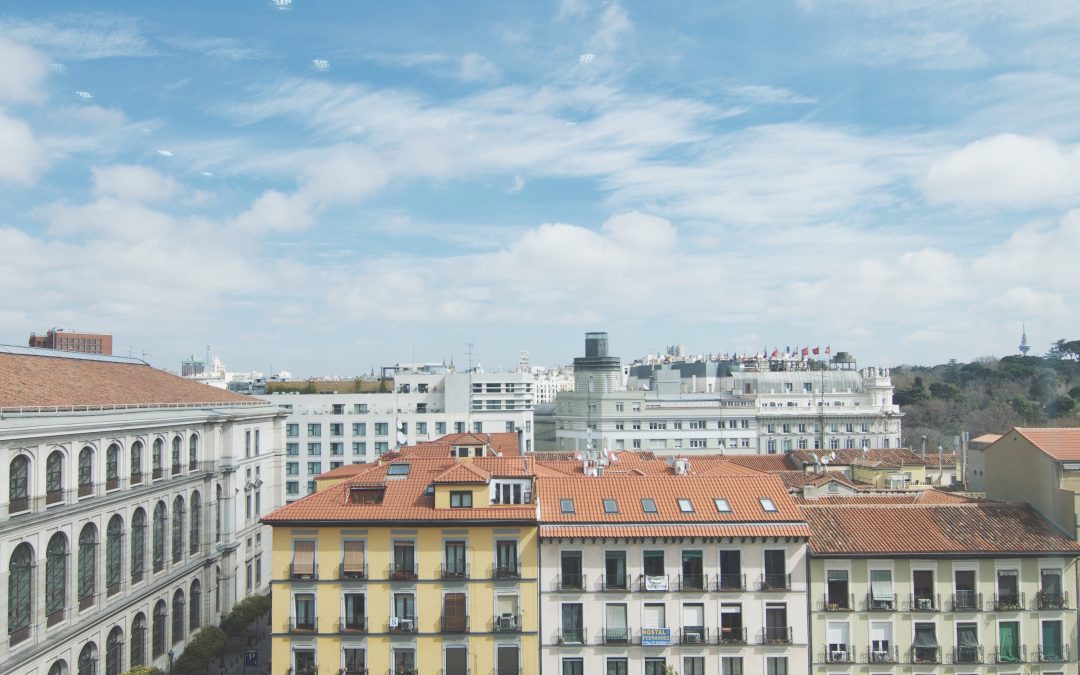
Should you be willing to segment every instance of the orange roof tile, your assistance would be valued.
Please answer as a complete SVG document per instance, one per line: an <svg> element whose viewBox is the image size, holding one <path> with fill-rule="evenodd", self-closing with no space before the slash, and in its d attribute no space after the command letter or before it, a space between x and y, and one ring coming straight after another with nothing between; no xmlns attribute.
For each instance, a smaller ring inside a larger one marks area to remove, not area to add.
<svg viewBox="0 0 1080 675"><path fill-rule="evenodd" d="M1080 544L1067 536L1027 504L991 502L945 505L870 505L834 506L816 505L812 500L801 507L811 528L810 548L813 555L957 555L1047 553L1080 555Z"/></svg>
<svg viewBox="0 0 1080 675"><path fill-rule="evenodd" d="M810 505L842 505L855 506L921 504L927 505L936 504L964 504L979 501L959 494L936 489L929 490L896 492L888 493L869 491L852 495L825 495L808 499L797 495L794 500L799 504Z"/></svg>
<svg viewBox="0 0 1080 675"><path fill-rule="evenodd" d="M505 456L520 455L519 441L518 434L514 432L497 432L495 433L457 433L445 435L439 438L419 445L467 445L471 446L480 445L490 446L494 450Z"/></svg>
<svg viewBox="0 0 1080 675"><path fill-rule="evenodd" d="M467 461L454 464L433 479L432 482L436 484L468 484L475 483L486 484L490 477L490 473L473 465Z"/></svg>
<svg viewBox="0 0 1080 675"><path fill-rule="evenodd" d="M351 477L367 471L371 469L373 465L367 464L347 464L330 470L316 476L314 480L320 480Z"/></svg>
<svg viewBox="0 0 1080 675"><path fill-rule="evenodd" d="M1018 427L1013 430L1037 447L1045 454L1057 461L1080 461L1080 428L1024 428Z"/></svg>
<svg viewBox="0 0 1080 675"><path fill-rule="evenodd" d="M722 456L729 462L764 472L775 472L788 471L799 467L791 462L791 456L787 454L745 455L732 454Z"/></svg>
<svg viewBox="0 0 1080 675"><path fill-rule="evenodd" d="M814 457L815 453L819 458L830 457L828 464L834 466L845 466L864 461L879 462L883 465L890 465L895 466L924 464L920 455L907 448L870 448L865 451L861 449L843 449L824 451L797 450L790 453L792 463L800 462L802 466L813 466L815 462Z"/></svg>
<svg viewBox="0 0 1080 675"><path fill-rule="evenodd" d="M605 537L612 538L647 537L809 537L810 529L805 523L778 523L776 524L674 524L652 525L541 525L540 536L544 538L571 537Z"/></svg>

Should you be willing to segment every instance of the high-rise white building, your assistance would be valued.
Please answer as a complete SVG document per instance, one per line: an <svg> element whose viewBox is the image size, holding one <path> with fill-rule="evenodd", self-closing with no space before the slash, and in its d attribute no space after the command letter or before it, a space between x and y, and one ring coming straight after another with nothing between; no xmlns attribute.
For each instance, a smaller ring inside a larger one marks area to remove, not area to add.
<svg viewBox="0 0 1080 675"><path fill-rule="evenodd" d="M22 675L116 674L141 663L167 670L199 627L216 623L243 596L267 592L271 542L259 516L281 504L280 463L284 439L284 412L259 400L191 382L133 359L0 346L0 478L7 486L7 498L0 508L0 558L5 578L0 610L6 640L0 641L0 671Z"/></svg>
<svg viewBox="0 0 1080 675"><path fill-rule="evenodd" d="M260 397L287 409L284 476L286 500L292 500L315 491L314 478L325 471L350 463L371 462L383 454L402 446L423 443L453 433L518 433L521 452L532 451L534 394L532 374L519 372L489 373L470 372L466 373L447 372L434 369L392 368L393 383L386 392L353 394L272 394Z"/></svg>

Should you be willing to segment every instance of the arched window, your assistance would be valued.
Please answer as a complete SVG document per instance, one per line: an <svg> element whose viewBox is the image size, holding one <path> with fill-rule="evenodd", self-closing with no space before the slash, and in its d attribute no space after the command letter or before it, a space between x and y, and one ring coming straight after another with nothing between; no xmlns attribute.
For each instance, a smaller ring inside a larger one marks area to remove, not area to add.
<svg viewBox="0 0 1080 675"><path fill-rule="evenodd" d="M121 587L122 573L123 542L124 528L123 518L117 514L112 517L107 525L106 544L106 595L111 596L120 591Z"/></svg>
<svg viewBox="0 0 1080 675"><path fill-rule="evenodd" d="M183 557L184 512L184 502L182 497L178 496L173 500L172 527L172 559L173 563L177 563L181 561Z"/></svg>
<svg viewBox="0 0 1080 675"><path fill-rule="evenodd" d="M153 572L159 572L164 568L165 558L165 533L167 518L167 510L164 501L159 501L155 507L153 515L153 523L152 542Z"/></svg>
<svg viewBox="0 0 1080 675"><path fill-rule="evenodd" d="M182 440L181 436L175 436L172 442L172 474L175 475L181 473L181 462Z"/></svg>
<svg viewBox="0 0 1080 675"><path fill-rule="evenodd" d="M222 579L222 574L220 566L216 566L215 569L214 602L215 608L215 612L220 614L221 610Z"/></svg>
<svg viewBox="0 0 1080 675"><path fill-rule="evenodd" d="M96 675L96 666L98 658L98 652L95 642L88 642L83 648L80 653L78 661L78 675Z"/></svg>
<svg viewBox="0 0 1080 675"><path fill-rule="evenodd" d="M215 543L220 542L221 538L221 526L222 508L221 504L222 498L222 486L217 483L216 490L215 513Z"/></svg>
<svg viewBox="0 0 1080 675"><path fill-rule="evenodd" d="M14 644L29 638L32 613L32 571L34 556L33 548L27 543L22 543L15 548L9 560L8 593L8 629L10 642Z"/></svg>
<svg viewBox="0 0 1080 675"><path fill-rule="evenodd" d="M58 532L50 538L46 552L45 607L48 627L64 620L67 603L68 543L66 535L62 532Z"/></svg>
<svg viewBox="0 0 1080 675"><path fill-rule="evenodd" d="M177 589L173 595L172 604L172 642L174 645L182 641L184 636L184 622L185 618L184 605L184 593L182 589Z"/></svg>
<svg viewBox="0 0 1080 675"><path fill-rule="evenodd" d="M130 481L131 485L137 485L142 483L143 479L143 445L141 441L136 441L131 445L130 458Z"/></svg>
<svg viewBox="0 0 1080 675"><path fill-rule="evenodd" d="M152 479L158 479L163 477L163 457L164 441L160 438L154 439L152 454Z"/></svg>
<svg viewBox="0 0 1080 675"><path fill-rule="evenodd" d="M198 469L198 444L199 440L197 434L192 434L189 439L189 470L194 471Z"/></svg>
<svg viewBox="0 0 1080 675"><path fill-rule="evenodd" d="M106 670L105 675L120 675L123 670L122 666L123 654L123 629L116 625L109 633L106 644Z"/></svg>
<svg viewBox="0 0 1080 675"><path fill-rule="evenodd" d="M135 668L133 667L145 664L145 656L146 618L144 614L140 612L135 617L132 622L131 633L130 656L130 667Z"/></svg>
<svg viewBox="0 0 1080 675"><path fill-rule="evenodd" d="M166 640L166 631L167 609L166 604L164 600L159 600L156 604L153 612L152 641L152 652L153 658L161 657L165 652Z"/></svg>
<svg viewBox="0 0 1080 675"><path fill-rule="evenodd" d="M190 621L189 630L193 632L199 629L201 625L201 583L199 579L194 579L191 584L189 597L190 603Z"/></svg>
<svg viewBox="0 0 1080 675"><path fill-rule="evenodd" d="M93 460L94 452L92 448L87 446L80 451L78 462L78 497L88 496L93 494Z"/></svg>
<svg viewBox="0 0 1080 675"><path fill-rule="evenodd" d="M138 507L132 517L131 547L130 560L132 584L142 580L145 569L145 539L146 517L144 509Z"/></svg>
<svg viewBox="0 0 1080 675"><path fill-rule="evenodd" d="M116 444L111 444L106 451L106 490L113 490L119 488L120 456L121 452L120 447Z"/></svg>
<svg viewBox="0 0 1080 675"><path fill-rule="evenodd" d="M29 458L24 455L19 455L12 460L10 465L9 488L9 514L29 510L29 481L30 463Z"/></svg>
<svg viewBox="0 0 1080 675"><path fill-rule="evenodd" d="M78 586L77 590L80 610L84 609L93 605L95 601L96 583L96 557L97 535L96 527L92 523L88 523L81 531L79 539L78 562Z"/></svg>
<svg viewBox="0 0 1080 675"><path fill-rule="evenodd" d="M61 451L53 451L46 460L46 504L60 503L63 499L63 472L64 456Z"/></svg>
<svg viewBox="0 0 1080 675"><path fill-rule="evenodd" d="M68 667L65 660L61 659L54 662L51 666L48 672L48 675L68 675Z"/></svg>
<svg viewBox="0 0 1080 675"><path fill-rule="evenodd" d="M201 496L198 489L191 494L190 530L189 542L191 555L197 555L201 544Z"/></svg>

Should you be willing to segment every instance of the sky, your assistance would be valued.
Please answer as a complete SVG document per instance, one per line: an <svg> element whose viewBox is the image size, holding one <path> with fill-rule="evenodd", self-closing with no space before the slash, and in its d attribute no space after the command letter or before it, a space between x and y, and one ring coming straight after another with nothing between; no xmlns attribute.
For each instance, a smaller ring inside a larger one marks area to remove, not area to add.
<svg viewBox="0 0 1080 675"><path fill-rule="evenodd" d="M1080 49L1080 4L1072 0L892 0L417 2L258 0L135 3L7 0L0 8L0 272L0 343L25 344L29 333L54 326L113 333L115 350L175 370L184 356L212 351L232 370L287 370L298 376L352 375L397 362L442 361L511 369L524 349L534 365L559 365L582 353L585 331L608 331L613 353L628 358L680 343L691 353L752 352L799 345L851 351L865 365L930 364L1016 353L1023 323L1036 354L1060 338L1080 338Z"/></svg>

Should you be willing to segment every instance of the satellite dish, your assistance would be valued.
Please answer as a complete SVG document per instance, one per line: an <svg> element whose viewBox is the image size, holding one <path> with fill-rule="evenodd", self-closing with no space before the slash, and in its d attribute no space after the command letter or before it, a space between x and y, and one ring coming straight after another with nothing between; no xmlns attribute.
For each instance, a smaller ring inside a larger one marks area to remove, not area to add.
<svg viewBox="0 0 1080 675"><path fill-rule="evenodd" d="M824 465L828 465L832 458L830 457L822 457L821 462Z"/></svg>
<svg viewBox="0 0 1080 675"><path fill-rule="evenodd" d="M830 457L831 460L835 460L836 458L836 454L834 450L833 452L831 452L829 457Z"/></svg>
<svg viewBox="0 0 1080 675"><path fill-rule="evenodd" d="M407 435L402 432L398 430L397 437L397 445L402 446L407 445Z"/></svg>

